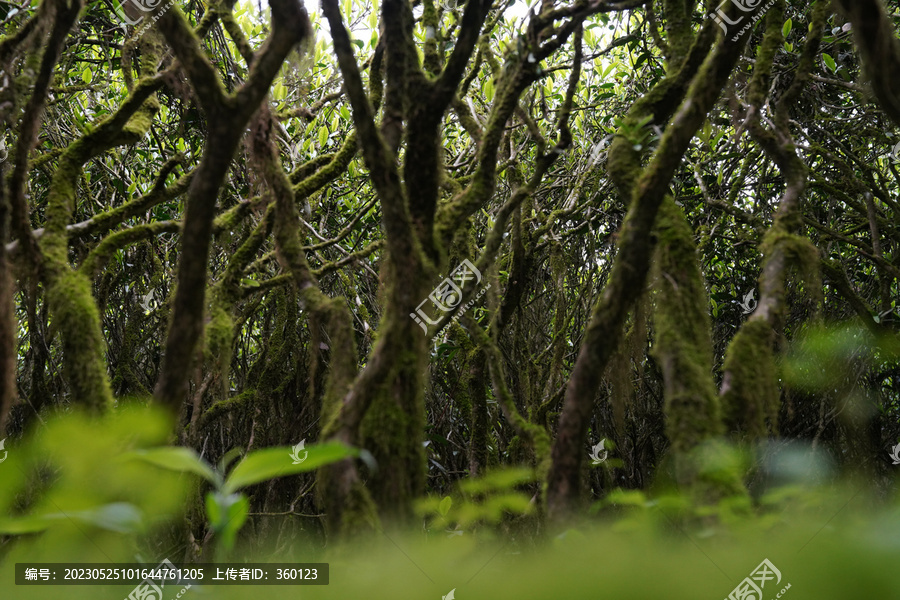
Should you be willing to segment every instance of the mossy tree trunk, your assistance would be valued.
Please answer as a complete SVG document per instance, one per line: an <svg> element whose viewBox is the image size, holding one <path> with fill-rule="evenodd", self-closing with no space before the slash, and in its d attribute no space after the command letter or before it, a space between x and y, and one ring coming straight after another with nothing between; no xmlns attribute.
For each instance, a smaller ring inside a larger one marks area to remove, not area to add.
<svg viewBox="0 0 900 600"><path fill-rule="evenodd" d="M306 9L291 0L272 0L272 33L263 48L253 60L247 81L232 94L227 94L215 70L201 49L198 37L192 32L177 6L162 13L159 25L194 88L208 124L208 134L200 163L191 182L184 221L176 295L167 339L163 365L155 393L158 402L175 415L180 414L187 395L197 345L202 333L206 306L207 267L210 241L218 194L246 126L264 99L272 82L288 53L312 34ZM218 324L223 324L222 315L218 313Z"/></svg>
<svg viewBox="0 0 900 600"><path fill-rule="evenodd" d="M723 367L721 393L726 426L736 436L754 439L777 433L777 420L780 400L775 361L775 343L784 318L786 285L789 268L796 267L806 276L812 289L820 288L818 252L808 239L797 234L802 226L801 200L806 186L806 167L796 152L789 124L789 111L808 81L818 53L830 4L821 0L814 3L809 31L793 81L774 108L774 131L762 126L760 116L768 94L771 70L775 54L783 43L782 30L784 3L779 1L770 11L766 19L767 30L759 51L750 87L749 132L779 167L786 184L772 226L762 239L761 250L765 258L759 280L760 297L756 308L728 346Z"/></svg>
<svg viewBox="0 0 900 600"><path fill-rule="evenodd" d="M723 431L719 404L713 380L713 351L711 338L708 294L699 266L692 231L682 211L671 197L666 197L661 206L656 225L657 241L654 264L655 300L653 314L654 351L662 372L665 398L666 432L675 463L677 482L690 487L696 480L696 466L691 464L691 452L707 441L720 435Z"/></svg>
<svg viewBox="0 0 900 600"><path fill-rule="evenodd" d="M52 327L61 336L63 362L73 401L98 412L110 408L113 400L105 359L106 348L98 308L92 294L91 281L86 274L71 268L68 255L69 243L68 227L71 222L77 199L77 183L80 179L83 167L89 160L117 146L133 143L145 134L158 108L155 93L162 84L161 80L146 77L138 83L118 110L67 147L51 180L46 209L46 223L38 248L27 251L37 260L38 273L46 289L46 299L50 310ZM81 7L79 3L57 8L57 20L42 65L41 87L45 86L44 69L48 75L60 50L61 41L73 24ZM149 55L158 56L160 51L158 40L149 35L142 47ZM13 178L13 194L19 193ZM44 93L36 93L33 98L44 98ZM21 235L19 242L27 242Z"/></svg>
<svg viewBox="0 0 900 600"><path fill-rule="evenodd" d="M490 2L482 0L466 3L455 45L443 64L434 42L425 43L425 61L420 67L412 37L413 17L407 0L387 0L383 5L386 85L381 129L374 124L375 112L363 89L353 51L336 2L328 0L322 5L333 35L335 50L350 100L364 158L384 212L387 257L383 278L385 306L377 341L366 365L344 399L331 431L339 439L359 439L374 454L379 470L370 476L369 486L382 514L400 522L411 517L412 498L424 489L425 465L422 443L424 412L422 376L427 358L427 337L410 317L434 284L437 271L446 267L446 246L465 223L493 195L499 150L506 124L517 108L520 95L537 77L537 65L565 42L587 15L613 7L580 7L561 25L555 25L552 7L547 5L529 23L522 49L509 59L502 73L498 73L497 98L479 143L477 168L468 186L446 203L438 203L441 179L440 148L440 123L454 99L490 8ZM502 238L502 226L494 229L478 268L489 266ZM502 225L529 194L529 186L525 186L501 211ZM423 24L437 28L437 11L425 7ZM402 165L395 154L401 141L407 143ZM544 169L554 162L551 156L540 159ZM380 86L380 73L371 78ZM450 320L447 314L438 329ZM349 481L357 476L343 473ZM466 119L469 128L477 125ZM339 508L331 504L329 512Z"/></svg>
<svg viewBox="0 0 900 600"><path fill-rule="evenodd" d="M619 342L627 314L645 286L654 244L651 234L659 207L668 192L669 183L691 141L718 99L743 51L748 35L742 35L735 43L721 38L707 57L708 48L717 27L708 19L691 44L691 50L671 81L667 79L653 90L629 113L625 124L643 124L649 114L663 127L670 115L674 114L649 165L641 171L637 151L628 140L626 130L610 149L609 170L623 197L630 199L630 206L620 233L618 251L607 285L593 309L584 340L569 380L552 454L552 464L548 478L548 508L551 519L561 519L574 510L581 500L580 469L587 448L585 443L594 401L602 375ZM671 3L679 10L693 10L693 3ZM690 85L683 103L683 87L689 80ZM696 74L694 70L699 60L702 64Z"/></svg>

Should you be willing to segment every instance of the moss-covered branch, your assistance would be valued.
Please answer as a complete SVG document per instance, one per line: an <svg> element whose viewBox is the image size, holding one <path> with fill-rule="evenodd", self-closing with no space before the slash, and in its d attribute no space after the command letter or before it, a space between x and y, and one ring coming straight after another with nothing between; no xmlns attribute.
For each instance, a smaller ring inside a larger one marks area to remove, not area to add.
<svg viewBox="0 0 900 600"><path fill-rule="evenodd" d="M569 381L553 451L553 462L548 478L548 508L553 518L561 517L576 507L580 494L580 469L591 410L601 376L622 334L623 324L628 311L645 286L653 244L651 230L673 174L693 138L717 100L742 52L746 39L745 35L736 43L719 43L694 77L685 100L666 129L650 164L635 183L630 207L619 236L619 250L605 289L593 309L585 337Z"/></svg>
<svg viewBox="0 0 900 600"><path fill-rule="evenodd" d="M18 140L13 163L13 170L8 182L9 190L8 196L11 207L11 215L13 231L23 246L25 256L34 266L40 261L37 243L32 234L29 219L29 209L24 193L30 154L36 143L53 71L61 53L66 36L74 24L83 6L82 0L47 0L54 20L46 44L32 92L25 108L19 128ZM40 10L39 15L44 16L44 11Z"/></svg>
<svg viewBox="0 0 900 600"><path fill-rule="evenodd" d="M180 10L174 7L165 12L159 23L167 39L188 75L206 113L209 131L203 156L191 184L185 217L177 289L162 370L155 393L157 400L172 412L177 414L186 395L194 352L202 330L202 315L204 310L207 264L217 197L247 123L262 101L286 56L297 45L306 42L312 33L307 13L301 5L291 0L271 0L272 14L272 32L253 63L247 81L231 96L227 96L212 66L201 50L199 39L189 28Z"/></svg>
<svg viewBox="0 0 900 600"><path fill-rule="evenodd" d="M180 224L175 221L160 221L136 226L114 233L104 238L102 242L95 247L78 269L89 279L94 280L105 267L108 262L117 251L128 246L161 234L179 232Z"/></svg>
<svg viewBox="0 0 900 600"><path fill-rule="evenodd" d="M713 379L713 354L708 296L696 254L692 231L682 211L671 197L667 197L661 207L656 226L657 239L653 279L656 290L653 315L654 333L654 351L663 375L667 435L675 457L678 482L689 486L695 482L696 472L687 459L692 450L723 432L720 410Z"/></svg>
<svg viewBox="0 0 900 600"><path fill-rule="evenodd" d="M777 3L767 17L765 39L760 48L751 89L751 112L748 118L751 135L777 163L786 183L772 226L763 238L761 249L765 258L759 280L760 296L755 312L742 327L727 349L723 366L721 393L726 425L730 431L748 434L751 439L765 436L769 430L776 430L779 398L774 361L775 332L779 327L784 315L787 270L792 266L797 267L811 280L813 288L819 285L819 258L816 250L807 239L797 234L802 226L801 201L806 185L806 167L796 153L789 127L788 112L807 80L820 45L830 4L823 0L818 0L813 6L811 22L799 65L791 85L775 106L775 131L766 130L760 123L762 103L768 91L768 84L774 53L782 42L783 3Z"/></svg>

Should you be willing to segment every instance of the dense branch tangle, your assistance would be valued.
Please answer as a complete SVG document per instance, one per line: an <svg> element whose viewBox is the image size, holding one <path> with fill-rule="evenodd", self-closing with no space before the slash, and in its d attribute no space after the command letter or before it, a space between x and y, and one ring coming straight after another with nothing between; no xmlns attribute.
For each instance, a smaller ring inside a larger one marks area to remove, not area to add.
<svg viewBox="0 0 900 600"><path fill-rule="evenodd" d="M634 487L645 485L669 451L680 485L700 484L694 452L727 433L744 441L798 426L779 417L781 393L773 365L787 336L813 317L800 310L802 292L822 289L831 318L859 317L874 336L896 333L898 204L895 200L900 174L854 131L883 117L822 53L849 54L850 37L822 1L801 9L777 2L755 28L733 43L694 1L542 3L516 27L503 5L477 0L461 5L385 0L379 15L358 4L324 1L332 47L293 0L272 0L270 24L221 2L199 16L171 7L144 36L119 44L98 34L112 27L109 14L83 13L79 4L47 0L0 43L0 62L15 84L0 88L0 115L16 134L4 164L0 216L0 428L22 432L45 410L71 403L98 411L151 395L172 414L182 443L219 458L231 448L331 439L368 450L378 469L350 459L321 470L305 509L320 502L332 535L412 520L414 499L432 491L447 493L459 475L522 462L535 467L534 503L565 517L586 491L603 494L613 475L584 469L589 436L613 438L627 467L615 474ZM454 311L441 314L426 335L409 315L463 258L483 274L481 288L465 285ZM253 502L292 502L311 482L279 481ZM884 37L885 14L848 6L850 21L877 19L865 30ZM759 307L746 321L735 300L759 280ZM724 490L699 487L711 497L743 492L737 479ZM824 119L803 109L814 97L830 108ZM851 433L830 421L821 429L837 438ZM891 83L875 81L879 100L890 99ZM463 315L461 309L489 284L489 293ZM892 146L878 126L870 133L883 148ZM864 50L863 63L892 45ZM803 281L789 278L790 267L802 268ZM821 262L827 287L815 279Z"/></svg>

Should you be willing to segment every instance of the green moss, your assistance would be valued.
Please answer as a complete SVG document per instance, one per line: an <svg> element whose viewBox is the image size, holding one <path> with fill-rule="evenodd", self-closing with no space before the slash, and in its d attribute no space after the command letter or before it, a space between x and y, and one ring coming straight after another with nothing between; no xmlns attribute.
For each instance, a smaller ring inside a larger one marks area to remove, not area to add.
<svg viewBox="0 0 900 600"><path fill-rule="evenodd" d="M635 390L635 375L642 379L642 365L647 348L648 338L648 328L650 308L649 295L645 293L635 301L635 307L632 313L630 325L620 346L610 359L606 374L610 384L614 426L618 435L624 435L626 430L625 416L627 407L631 405Z"/></svg>
<svg viewBox="0 0 900 600"><path fill-rule="evenodd" d="M47 290L47 299L53 325L60 334L63 347L63 362L73 401L101 412L112 406L113 400L105 362L105 348L99 311L92 295L90 282L85 276L70 269L68 262L68 241L66 226L70 221L76 197L76 184L80 175L80 167L86 145L83 138L69 147L54 175L48 198L45 233L41 241Z"/></svg>
<svg viewBox="0 0 900 600"><path fill-rule="evenodd" d="M134 357L138 355L142 341L140 334L144 320L144 316L136 311L130 311L126 325L122 341L118 349L118 355L115 360L117 364L111 385L114 392L120 401L123 394L136 394L143 397L151 396L152 392L144 386L135 373L133 367L135 361Z"/></svg>
<svg viewBox="0 0 900 600"><path fill-rule="evenodd" d="M758 107L763 106L770 87L772 65L776 54L782 47L784 40L782 32L782 25L784 21L784 2L777 2L768 10L766 20L766 29L763 40L758 49L748 96L748 101L751 106Z"/></svg>
<svg viewBox="0 0 900 600"><path fill-rule="evenodd" d="M118 250L161 233L180 231L180 223L173 221L165 221L139 225L113 233L107 236L96 246L78 268L87 276L94 278L98 276Z"/></svg>
<svg viewBox="0 0 900 600"><path fill-rule="evenodd" d="M508 443L506 450L509 460L513 464L524 464L531 463L534 459L533 449L527 441L516 435Z"/></svg>
<svg viewBox="0 0 900 600"><path fill-rule="evenodd" d="M357 136L355 129L345 139L340 148L335 154L330 163L312 173L293 187L294 194L296 199L305 199L331 182L344 173L358 151Z"/></svg>
<svg viewBox="0 0 900 600"><path fill-rule="evenodd" d="M295 377L295 365L290 362L291 354L298 345L297 328L298 328L296 299L294 295L289 295L283 288L272 293L272 304L275 304L276 313L269 342L264 348L265 355L264 365L254 366L250 380L260 390L260 394L266 398L280 395ZM314 390L315 371L311 369L309 380L310 391ZM308 397L315 400L314 393L309 393Z"/></svg>
<svg viewBox="0 0 900 600"><path fill-rule="evenodd" d="M161 83L145 79L136 87L117 112L104 118L91 131L68 146L52 179L47 201L46 220L41 246L48 303L52 320L62 339L64 367L71 390L73 401L99 411L112 407L113 399L105 362L105 345L99 311L92 295L90 280L83 274L71 271L68 260L68 236L66 228L71 222L77 198L77 182L81 179L83 163L113 147L137 141L148 129L159 106L153 95Z"/></svg>
<svg viewBox="0 0 900 600"><path fill-rule="evenodd" d="M770 325L764 319L751 319L746 322L732 341L727 350L723 367L726 376L723 382L722 402L725 425L732 433L743 434L751 438L765 437L769 429L776 432L779 395L774 357L772 348L774 333Z"/></svg>
<svg viewBox="0 0 900 600"><path fill-rule="evenodd" d="M692 232L681 210L670 197L666 197L660 209L656 228L658 239L654 264L655 304L653 314L654 336L654 353L663 371L665 395L666 429L681 483L692 483L694 471L687 456L694 448L722 433L720 408L712 376L713 360L708 297L698 262Z"/></svg>
<svg viewBox="0 0 900 600"><path fill-rule="evenodd" d="M339 416L343 400L357 373L357 354L353 333L351 316L344 300L328 298L318 287L309 267L298 233L299 219L295 196L308 192L311 188L327 182L314 175L292 188L290 181L278 162L274 150L271 146L260 151L266 178L276 198L274 229L278 258L293 280L304 310L309 314L309 326L312 334L309 348L310 372L309 378L312 383L316 378L315 370L319 355L319 328L324 327L328 337L331 358L321 410L322 429L320 439L336 439L357 445L352 432L342 431ZM374 502L365 485L359 480L355 465L344 462L317 470L317 495L327 514L326 526L331 540L345 540L354 533L370 531L380 528ZM276 354L284 359L295 341L293 335L287 336ZM267 368L263 375L277 377L278 373ZM280 318L287 319L291 311L278 314ZM293 296L285 295L285 302L294 302Z"/></svg>
<svg viewBox="0 0 900 600"><path fill-rule="evenodd" d="M214 301L209 315L211 319L206 328L206 338L207 358L215 362L223 378L228 379L227 371L231 361L231 352L234 328L234 321L229 311L222 307L220 303Z"/></svg>
<svg viewBox="0 0 900 600"><path fill-rule="evenodd" d="M361 424L360 435L362 445L370 451L379 464L391 464L391 469L381 469L370 478L368 486L382 516L398 523L408 522L413 517L412 500L424 492L427 469L427 464L422 441L425 424L422 377L425 353L396 348L392 353L395 357L395 368L385 384L376 391L370 407Z"/></svg>
<svg viewBox="0 0 900 600"><path fill-rule="evenodd" d="M800 276L804 280L813 300L820 304L822 300L821 261L819 251L807 237L787 232L779 226L766 234L759 249L768 261L777 252L782 252L787 262Z"/></svg>
<svg viewBox="0 0 900 600"><path fill-rule="evenodd" d="M317 310L324 319L325 329L329 336L330 348L332 348L331 359L328 364L328 373L323 402L323 416L333 417L341 401L349 390L357 373L357 354L350 312L343 299L325 299L316 288L308 288L301 297L305 299L309 296L309 302L315 304Z"/></svg>
<svg viewBox="0 0 900 600"><path fill-rule="evenodd" d="M776 432L779 406L779 394L774 353L775 332L771 323L781 319L785 310L784 301L784 281L779 279L769 293L775 298L774 313L767 318L749 318L727 348L723 370L726 374L722 386L725 423L731 432L753 438L764 437L770 432ZM778 219L761 243L761 251L765 257L763 268L764 274L770 262L781 256L784 260L784 264L800 272L817 301L821 299L822 290L819 253L807 238L789 232L787 217ZM786 273L779 273L780 278L786 277Z"/></svg>
<svg viewBox="0 0 900 600"><path fill-rule="evenodd" d="M52 316L52 323L60 333L63 350L63 363L73 402L99 412L109 409L114 404L105 362L105 342L101 333L100 314L92 295L89 281L81 274L65 269L62 273L52 279L48 287L46 296Z"/></svg>
<svg viewBox="0 0 900 600"><path fill-rule="evenodd" d="M214 220L213 227L213 231L214 235L219 235L224 232L229 232L235 230L242 220L248 216L253 208L254 204L251 200L250 202L242 202L231 208L225 211Z"/></svg>
<svg viewBox="0 0 900 600"><path fill-rule="evenodd" d="M252 388L246 389L236 396L216 402L202 414L200 429L207 427L226 414L233 412L247 412L246 410L254 404L257 397L257 390Z"/></svg>
<svg viewBox="0 0 900 600"><path fill-rule="evenodd" d="M495 395L503 411L504 416L511 422L519 436L530 444L533 451L534 463L537 469L537 476L539 480L544 481L549 470L551 458L551 443L549 433L545 428L527 419L519 412L514 398L507 386L502 354L494 340L468 316L466 316L469 331L474 332L488 358L491 379Z"/></svg>
<svg viewBox="0 0 900 600"><path fill-rule="evenodd" d="M349 276L345 270L338 270L337 274L341 281L344 287L345 293L344 295L354 303L356 307L355 310L359 318L362 322L368 324L371 328L372 319L371 315L365 303L360 299L356 286L351 280ZM355 301L359 298L359 302Z"/></svg>
<svg viewBox="0 0 900 600"><path fill-rule="evenodd" d="M451 323L450 334L448 341L457 346L462 352L463 360L459 361L461 365L459 376L458 394L454 395L452 399L462 418L467 422L471 420L473 407L472 393L479 393L473 386L483 384L483 382L476 382L474 362L479 360L483 360L483 356L457 321Z"/></svg>
<svg viewBox="0 0 900 600"><path fill-rule="evenodd" d="M359 480L354 469L349 465L341 463L335 466L318 470L316 490L320 504L327 510L326 529L330 546L338 545L343 549L363 535L382 530L377 508L364 483Z"/></svg>

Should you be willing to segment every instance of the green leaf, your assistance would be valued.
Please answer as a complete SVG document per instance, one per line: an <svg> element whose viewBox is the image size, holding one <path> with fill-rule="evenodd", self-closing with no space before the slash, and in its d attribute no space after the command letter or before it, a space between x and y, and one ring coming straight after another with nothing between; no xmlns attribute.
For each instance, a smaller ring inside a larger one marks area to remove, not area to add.
<svg viewBox="0 0 900 600"><path fill-rule="evenodd" d="M191 449L183 447L167 447L132 451L124 457L140 460L168 470L183 472L191 472L199 475L211 483L218 486L222 483L222 478Z"/></svg>
<svg viewBox="0 0 900 600"><path fill-rule="evenodd" d="M584 40L588 47L595 47L596 45L595 36L593 32L592 32L590 28L585 28L584 35ZM592 24L595 25L597 24Z"/></svg>
<svg viewBox="0 0 900 600"><path fill-rule="evenodd" d="M142 514L139 508L130 503L118 502L100 506L96 508L82 511L62 513L50 515L48 517L60 519L76 519L100 528L121 533L131 533L141 530Z"/></svg>
<svg viewBox="0 0 900 600"><path fill-rule="evenodd" d="M242 494L224 494L217 492L211 492L206 495L205 502L207 514L212 528L220 536L220 543L224 548L229 549L233 547L236 535L246 520L249 510L249 500Z"/></svg>
<svg viewBox="0 0 900 600"><path fill-rule="evenodd" d="M207 492L205 499L205 506L208 519L213 529L218 530L221 526L226 510L225 501L220 494L216 494L212 492Z"/></svg>
<svg viewBox="0 0 900 600"><path fill-rule="evenodd" d="M228 477L223 489L223 493L231 493L247 486L276 478L314 470L324 465L359 455L360 451L336 442L306 447L308 454L299 464L292 461L292 447L278 447L268 448L251 453L242 462L237 465Z"/></svg>
<svg viewBox="0 0 900 600"><path fill-rule="evenodd" d="M782 32L784 37L787 38L787 37L790 33L792 29L792 19L789 18L784 24L783 27Z"/></svg>
<svg viewBox="0 0 900 600"><path fill-rule="evenodd" d="M826 65L832 72L836 72L836 64L834 59L827 53L823 53L822 57Z"/></svg>
<svg viewBox="0 0 900 600"><path fill-rule="evenodd" d="M100 528L121 533L131 533L141 530L143 516L139 508L132 504L124 502L118 502L99 506L89 510L59 512L8 520L0 521L0 533L8 535L35 533L45 530L55 522L70 521L77 521Z"/></svg>
<svg viewBox="0 0 900 600"><path fill-rule="evenodd" d="M82 79L85 84L90 84L92 80L93 75L91 69L86 66L82 72Z"/></svg>
<svg viewBox="0 0 900 600"><path fill-rule="evenodd" d="M493 101L494 93L494 85L492 79L488 79L484 86L483 90L485 99L489 102Z"/></svg>
<svg viewBox="0 0 900 600"><path fill-rule="evenodd" d="M40 517L27 517L18 519L6 520L0 520L0 534L5 535L17 535L35 533L46 530L50 525L51 522L48 518Z"/></svg>
<svg viewBox="0 0 900 600"><path fill-rule="evenodd" d="M615 489L608 494L605 500L607 505L626 506L637 506L635 507L645 506L647 499L643 492L639 490L631 490Z"/></svg>
<svg viewBox="0 0 900 600"><path fill-rule="evenodd" d="M450 509L452 505L452 499L449 495L441 500L439 507L439 511L442 516L446 516Z"/></svg>
<svg viewBox="0 0 900 600"><path fill-rule="evenodd" d="M460 488L464 491L471 494L484 493L493 490L508 490L518 485L535 480L535 473L529 468L516 468L507 468L488 472L478 479L469 479L460 482Z"/></svg>
<svg viewBox="0 0 900 600"><path fill-rule="evenodd" d="M226 453L220 460L217 465L218 471L221 473L225 473L233 461L241 456L243 449L241 448L233 448Z"/></svg>
<svg viewBox="0 0 900 600"><path fill-rule="evenodd" d="M698 137L704 142L709 143L709 140L712 134L712 126L708 119L698 133Z"/></svg>
<svg viewBox="0 0 900 600"><path fill-rule="evenodd" d="M325 126L321 126L318 131L318 142L320 147L323 148L327 145L328 135L329 134L328 130Z"/></svg>

